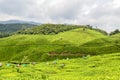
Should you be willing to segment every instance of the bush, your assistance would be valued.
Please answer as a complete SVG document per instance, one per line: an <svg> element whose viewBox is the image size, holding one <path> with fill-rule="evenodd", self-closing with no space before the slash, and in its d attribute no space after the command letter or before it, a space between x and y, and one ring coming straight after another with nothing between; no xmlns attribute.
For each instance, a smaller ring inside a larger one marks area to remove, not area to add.
<svg viewBox="0 0 120 80"><path fill-rule="evenodd" d="M110 33L110 35L114 35L120 33L120 32L117 28L116 30Z"/></svg>

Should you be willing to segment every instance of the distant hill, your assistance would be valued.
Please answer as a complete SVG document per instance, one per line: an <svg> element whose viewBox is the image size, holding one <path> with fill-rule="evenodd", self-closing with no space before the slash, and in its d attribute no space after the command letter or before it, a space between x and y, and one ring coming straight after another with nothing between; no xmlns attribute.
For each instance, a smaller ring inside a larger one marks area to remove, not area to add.
<svg viewBox="0 0 120 80"><path fill-rule="evenodd" d="M37 26L33 24L25 24L15 23L13 24L0 24L0 32L5 33L12 33L22 29L29 28L34 27L32 26Z"/></svg>
<svg viewBox="0 0 120 80"><path fill-rule="evenodd" d="M40 23L29 21L13 20L10 20L6 21L0 21L0 32L5 33L12 33L22 29L30 28L34 26L41 24Z"/></svg>

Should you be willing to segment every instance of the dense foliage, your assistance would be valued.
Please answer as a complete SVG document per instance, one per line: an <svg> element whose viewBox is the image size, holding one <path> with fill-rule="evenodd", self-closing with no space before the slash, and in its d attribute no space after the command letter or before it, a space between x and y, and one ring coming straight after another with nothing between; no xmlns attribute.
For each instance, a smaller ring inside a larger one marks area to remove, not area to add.
<svg viewBox="0 0 120 80"><path fill-rule="evenodd" d="M90 28L89 29L97 31L105 35L107 35L109 34L105 31L98 28L93 28L93 26L87 25L86 24L86 28Z"/></svg>
<svg viewBox="0 0 120 80"><path fill-rule="evenodd" d="M78 28L83 28L83 31L85 31L85 29L89 29L97 31L102 33L106 35L108 33L102 30L98 29L95 29L91 27L93 26L85 25L75 25L61 24L42 24L42 25L31 28L26 29L18 31L17 33L20 34L46 34L44 35L51 34L57 34L61 32L67 31Z"/></svg>
<svg viewBox="0 0 120 80"><path fill-rule="evenodd" d="M110 33L110 35L114 35L120 33L119 29L116 29L116 30Z"/></svg>
<svg viewBox="0 0 120 80"><path fill-rule="evenodd" d="M42 24L42 25L31 28L26 29L18 31L17 33L22 34L46 34L44 35L51 34L58 34L58 33L70 30L81 27L82 26L72 25L58 24Z"/></svg>

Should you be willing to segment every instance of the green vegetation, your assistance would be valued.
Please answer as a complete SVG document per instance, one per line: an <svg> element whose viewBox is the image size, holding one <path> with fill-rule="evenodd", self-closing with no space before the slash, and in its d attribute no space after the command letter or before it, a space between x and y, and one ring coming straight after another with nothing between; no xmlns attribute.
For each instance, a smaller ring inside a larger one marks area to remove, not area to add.
<svg viewBox="0 0 120 80"><path fill-rule="evenodd" d="M72 25L58 24L42 24L42 25L31 28L26 29L18 31L17 33L20 34L42 34L46 35L51 34L58 34L58 33L70 30L82 27L84 26L76 25Z"/></svg>
<svg viewBox="0 0 120 80"><path fill-rule="evenodd" d="M77 54L78 52L76 52L79 46L91 41L100 38L102 38L107 37L101 33L98 32L93 30L87 29L84 31L83 32L83 28L78 28L80 29L76 29L64 32L54 35L41 35L43 34L35 35L14 35L6 38L0 39L1 44L0 45L0 60L20 60L23 56L27 55L30 59L30 61L39 61L47 59L45 60L50 60L52 58L51 56L58 54L70 53L70 55L74 53L76 53ZM79 52L81 54L79 55L83 55L83 53ZM61 57L63 56L58 56ZM69 52L66 52L67 51Z"/></svg>
<svg viewBox="0 0 120 80"><path fill-rule="evenodd" d="M120 32L117 28L116 30L110 33L110 35L112 35L119 34Z"/></svg>
<svg viewBox="0 0 120 80"><path fill-rule="evenodd" d="M101 55L95 56L86 56L82 58L68 59L60 60L58 59L53 61L43 62L38 63L33 65L34 64L27 64L27 66L22 65L19 67L12 67L16 65L11 64L11 66L6 66L7 62L5 62L3 63L3 67L0 67L0 80L33 80L119 80L120 78L120 71L119 73L120 67L120 62L119 64L120 57L120 53L114 53L112 54ZM60 66L64 64L66 65L63 67ZM56 62L56 64L53 63Z"/></svg>
<svg viewBox="0 0 120 80"><path fill-rule="evenodd" d="M58 58L73 57L77 57L85 55L94 55L120 52L120 48L119 50L120 45L120 41L119 34L118 34L111 36L107 36L104 31L97 29L95 29L88 25L86 26L73 25L57 24L44 24L36 27L20 30L22 31L18 31L19 34L14 35L6 38L0 39L1 44L0 45L0 60L4 61L9 60L7 61L21 60L23 56L28 56L29 60L32 61L43 61L52 60L57 57ZM35 32L31 34L31 32Z"/></svg>
<svg viewBox="0 0 120 80"><path fill-rule="evenodd" d="M42 25L31 28L26 29L18 31L17 33L20 34L42 34L46 35L51 34L57 34L61 32L69 31L70 30L79 28L83 28L83 32L84 31L87 29L89 29L97 31L106 35L107 35L107 32L104 31L99 29L92 28L92 26L88 25L75 25L61 24L42 24Z"/></svg>
<svg viewBox="0 0 120 80"><path fill-rule="evenodd" d="M0 38L0 43L1 41L0 48L0 80L53 80L119 80L120 78L120 72L119 74L120 66L119 67L120 63L119 64L120 56L120 35L118 30L116 30L108 36L106 32L102 30L93 28L89 25L80 25L76 25L56 24L45 24L31 28L27 28L27 29L23 28L15 33L15 34L8 37L7 38L6 34L0 33L0 37L5 37L5 38Z"/></svg>
<svg viewBox="0 0 120 80"><path fill-rule="evenodd" d="M120 52L120 48L119 50L120 46L120 34L115 34L117 35L110 36L104 37L106 38L95 39L95 40L84 43L84 44L77 47L72 46L74 47L65 48L62 50L67 50L67 52L71 52L70 51L73 53L79 53L80 52L86 54L91 54L95 55L104 54L105 52L105 54L109 53L113 53ZM74 49L74 51L71 50Z"/></svg>

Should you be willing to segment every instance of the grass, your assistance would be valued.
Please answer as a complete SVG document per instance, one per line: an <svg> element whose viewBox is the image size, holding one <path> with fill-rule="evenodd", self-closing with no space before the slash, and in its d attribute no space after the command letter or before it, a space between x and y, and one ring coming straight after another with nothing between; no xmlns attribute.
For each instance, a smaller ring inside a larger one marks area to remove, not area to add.
<svg viewBox="0 0 120 80"><path fill-rule="evenodd" d="M0 39L1 44L0 45L0 60L4 61L9 60L20 60L22 57L27 55L30 59L32 61L36 61L37 58L37 61L41 61L44 56L43 53L48 54L50 52L61 52L59 51L65 52L63 51L62 51L65 46L67 47L67 48L71 46L67 45L63 45L66 44L70 44L76 46L82 45L86 43L99 38L103 38L106 37L106 36L99 32L93 30L87 29L84 31L83 32L83 28L78 28L80 29L76 29L69 31L63 32L56 35L15 35L5 38ZM35 45L37 44L43 44L41 45ZM33 45L28 45L31 44ZM73 51L75 51L74 49ZM72 52L71 50L70 52ZM17 46L18 45L20 46Z"/></svg>
<svg viewBox="0 0 120 80"><path fill-rule="evenodd" d="M120 57L120 53L115 53L113 54L107 54L94 56L80 57L82 58L65 59L61 60L57 59L53 61L44 62L40 62L35 65L30 64L26 67L21 66L19 69L19 72L17 72L17 67L13 68L14 67L9 67L5 66L6 62L5 61L3 67L0 67L0 80L119 80L120 78L120 71L119 73L120 67L120 62L119 64ZM64 64L66 65L62 68L61 69L61 64L65 63ZM58 62L56 63L58 64L53 64L54 61Z"/></svg>
<svg viewBox="0 0 120 80"><path fill-rule="evenodd" d="M107 36L97 31L88 29L87 28L84 32L82 27L78 29L76 29L64 32L54 35L41 35L43 34L37 35L15 35L5 38L1 38L0 41L1 42L0 47L0 62L4 62L2 67L0 67L0 80L119 80L120 78L120 62L119 64L120 56L120 48L119 50L120 44L120 34L115 35L111 36ZM11 64L11 66L8 66L8 63L10 63L10 61L20 62L32 62L34 61L38 63L34 65L32 64L27 64L27 66L23 65L23 64L19 67L18 68L15 64ZM45 62L40 62L43 61Z"/></svg>

